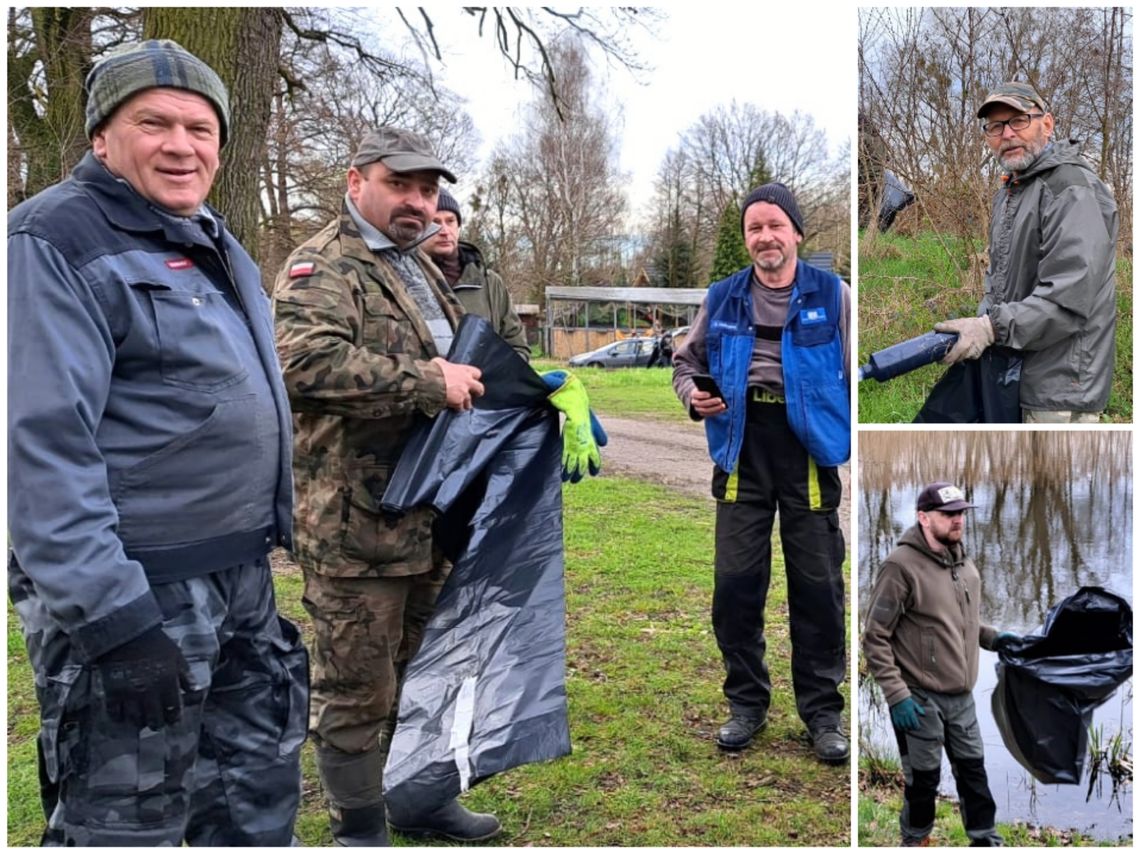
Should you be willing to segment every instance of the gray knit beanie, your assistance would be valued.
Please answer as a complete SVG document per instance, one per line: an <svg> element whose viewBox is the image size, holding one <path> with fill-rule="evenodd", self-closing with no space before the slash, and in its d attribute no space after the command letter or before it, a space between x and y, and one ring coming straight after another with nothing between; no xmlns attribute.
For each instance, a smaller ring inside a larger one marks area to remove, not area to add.
<svg viewBox="0 0 1140 854"><path fill-rule="evenodd" d="M773 204L779 207L787 214L798 234L804 237L803 223L801 215L792 192L782 183L773 182L763 185L752 190L746 197L741 207L741 223L742 229L746 210L753 204L761 201Z"/></svg>
<svg viewBox="0 0 1140 854"><path fill-rule="evenodd" d="M227 90L220 78L208 65L171 40L148 40L120 46L98 61L87 76L85 87L88 94L85 129L90 140L96 129L112 116L116 109L133 95L150 88L162 87L188 90L206 98L214 107L219 119L222 145L226 143L229 133L230 116Z"/></svg>
<svg viewBox="0 0 1140 854"><path fill-rule="evenodd" d="M458 225L462 226L462 217L458 203L454 197L445 189L441 187L439 191L437 202L437 212L444 211L449 211L455 214Z"/></svg>

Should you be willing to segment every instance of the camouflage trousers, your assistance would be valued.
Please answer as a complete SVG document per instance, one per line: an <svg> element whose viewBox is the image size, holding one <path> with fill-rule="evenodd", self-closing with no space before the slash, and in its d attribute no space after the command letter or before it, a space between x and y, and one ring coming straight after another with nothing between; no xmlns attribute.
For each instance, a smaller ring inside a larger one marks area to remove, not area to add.
<svg viewBox="0 0 1140 854"><path fill-rule="evenodd" d="M307 655L296 628L276 613L268 561L262 559L215 573L152 587L164 616L163 630L177 643L187 661L191 676L180 721L157 730L141 729L107 717L99 668L79 662L65 633L43 606L28 578L16 567L9 573L10 594L21 623L34 673L42 720L38 742L42 800L48 824L43 840L44 845L114 846L241 845L289 846L300 795L300 749L304 740L307 705Z"/></svg>
<svg viewBox="0 0 1140 854"><path fill-rule="evenodd" d="M305 582L304 605L314 622L314 642L311 654L312 674L310 728L317 748L330 747L347 754L364 754L379 745L385 756L396 721L399 691L405 669L422 642L424 629L434 610L435 602L452 565L438 558L432 571L415 575L388 577L337 577L317 574L304 567Z"/></svg>

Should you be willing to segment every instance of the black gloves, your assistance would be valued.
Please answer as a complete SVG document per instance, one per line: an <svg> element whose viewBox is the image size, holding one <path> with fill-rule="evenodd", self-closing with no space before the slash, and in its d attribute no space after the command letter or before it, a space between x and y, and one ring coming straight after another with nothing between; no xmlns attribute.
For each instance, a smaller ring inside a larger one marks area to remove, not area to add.
<svg viewBox="0 0 1140 854"><path fill-rule="evenodd" d="M159 729L165 724L173 724L181 718L182 704L181 687L189 688L189 671L185 660L177 645L163 632L161 626L156 626L104 655L95 662L102 674L107 710L111 717L144 728Z"/></svg>

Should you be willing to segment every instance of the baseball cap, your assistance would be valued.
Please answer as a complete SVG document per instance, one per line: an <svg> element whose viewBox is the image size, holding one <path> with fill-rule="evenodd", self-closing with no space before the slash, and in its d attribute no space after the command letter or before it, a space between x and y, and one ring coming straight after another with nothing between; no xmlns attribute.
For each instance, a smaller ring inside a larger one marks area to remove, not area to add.
<svg viewBox="0 0 1140 854"><path fill-rule="evenodd" d="M451 183L456 183L456 176L440 162L426 137L405 129L388 126L382 126L366 134L351 162L352 166L357 167L380 161L394 172L437 171Z"/></svg>
<svg viewBox="0 0 1140 854"><path fill-rule="evenodd" d="M935 510L947 512L969 509L976 506L966 501L964 493L960 488L947 482L935 482L925 486L917 498L917 510L925 512Z"/></svg>
<svg viewBox="0 0 1140 854"><path fill-rule="evenodd" d="M1035 106L1044 112L1050 111L1042 98L1030 84L1017 81L1008 81L1000 84L989 93L977 113L977 118L983 118L989 106L1000 103L1007 105L1026 113L1031 113Z"/></svg>

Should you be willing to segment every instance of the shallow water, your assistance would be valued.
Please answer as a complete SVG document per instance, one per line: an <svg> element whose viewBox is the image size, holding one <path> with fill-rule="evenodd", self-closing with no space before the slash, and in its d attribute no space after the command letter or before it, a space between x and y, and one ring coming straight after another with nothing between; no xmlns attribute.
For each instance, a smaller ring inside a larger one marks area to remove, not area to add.
<svg viewBox="0 0 1140 854"><path fill-rule="evenodd" d="M879 567L903 531L915 521L914 504L921 487L932 480L949 480L963 487L976 509L968 512L963 542L983 578L982 621L1001 629L1023 634L1038 629L1051 606L1083 585L1103 586L1132 602L1132 481L1130 435L1122 432L1040 432L1032 433L860 433L859 595L862 608ZM1076 787L1038 784L1006 751L989 707L996 680L996 654L982 650L974 695L985 745L986 766L1000 821L1014 820L1080 830L1103 840L1132 833L1132 793L1130 787L1113 800L1110 780L1086 803L1087 779ZM859 691L860 730L864 738L897 756L886 708L873 706L870 690ZM1094 726L1102 724L1107 738L1123 728L1128 744L1132 739L1131 680L1094 713ZM941 790L954 795L953 777L944 761Z"/></svg>

